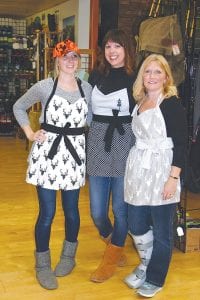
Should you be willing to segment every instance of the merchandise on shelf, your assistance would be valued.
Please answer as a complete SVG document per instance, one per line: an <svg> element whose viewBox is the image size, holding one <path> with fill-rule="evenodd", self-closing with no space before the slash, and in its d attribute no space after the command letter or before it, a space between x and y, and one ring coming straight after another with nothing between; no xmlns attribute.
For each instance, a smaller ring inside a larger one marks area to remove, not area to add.
<svg viewBox="0 0 200 300"><path fill-rule="evenodd" d="M26 36L26 20L17 20L10 18L0 18L0 135L11 135L15 134L16 123L13 114L12 107L15 102L36 80L35 48L33 45L34 36Z"/></svg>

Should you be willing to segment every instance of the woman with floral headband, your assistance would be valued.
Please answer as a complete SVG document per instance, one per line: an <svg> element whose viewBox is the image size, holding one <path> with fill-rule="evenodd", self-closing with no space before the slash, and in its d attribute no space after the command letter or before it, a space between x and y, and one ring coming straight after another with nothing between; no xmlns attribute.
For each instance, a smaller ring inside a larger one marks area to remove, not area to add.
<svg viewBox="0 0 200 300"><path fill-rule="evenodd" d="M26 182L36 186L39 204L39 213L35 227L35 239L36 249L35 253L36 263L36 277L41 286L47 289L56 289L58 285L56 276L64 276L70 273L75 265L75 255L78 243L77 237L79 232L80 222L78 204L80 187L85 184L85 130L86 120L88 113L88 104L91 92L91 86L86 82L81 80L75 76L79 64L80 56L80 52L76 44L70 40L66 40L57 44L53 51L53 56L55 59L55 67L56 75L55 79L49 78L39 81L26 92L14 105L14 113L17 120L24 131L27 138L33 142L28 161L29 163L26 178ZM49 247L51 228L56 209L56 190L61 190L62 205L65 218L65 237L60 259L54 272L51 267L51 260ZM39 100L41 102L42 108L40 119L41 128L34 132L30 126L30 124L26 110Z"/></svg>

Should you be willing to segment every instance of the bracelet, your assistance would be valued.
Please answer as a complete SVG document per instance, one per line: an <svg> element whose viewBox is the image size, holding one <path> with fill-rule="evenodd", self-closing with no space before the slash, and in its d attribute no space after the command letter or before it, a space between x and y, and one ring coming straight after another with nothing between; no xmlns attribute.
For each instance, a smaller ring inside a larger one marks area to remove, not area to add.
<svg viewBox="0 0 200 300"><path fill-rule="evenodd" d="M169 175L169 177L174 178L172 179L178 180L179 178L175 176Z"/></svg>

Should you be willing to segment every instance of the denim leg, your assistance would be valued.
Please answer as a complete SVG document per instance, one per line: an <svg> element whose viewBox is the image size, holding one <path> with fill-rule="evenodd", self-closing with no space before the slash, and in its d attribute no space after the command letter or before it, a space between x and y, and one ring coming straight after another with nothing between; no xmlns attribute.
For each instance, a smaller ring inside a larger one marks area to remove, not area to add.
<svg viewBox="0 0 200 300"><path fill-rule="evenodd" d="M143 235L149 231L150 230L150 226L152 223L151 219L151 215L150 206L136 206L128 204L128 229L132 235L138 236Z"/></svg>
<svg viewBox="0 0 200 300"><path fill-rule="evenodd" d="M108 237L110 233L112 233L113 230L111 222L109 218L109 214L110 192L110 178L108 177L93 176L89 176L89 182L90 204L90 210L93 221L98 230L100 235L104 237Z"/></svg>
<svg viewBox="0 0 200 300"><path fill-rule="evenodd" d="M56 207L56 191L54 190L47 189L43 188L40 186L38 186L37 189L39 204L39 213L35 227L35 235L36 251L39 252L43 252L48 250L49 248L49 244L51 229L52 222L55 215Z"/></svg>
<svg viewBox="0 0 200 300"><path fill-rule="evenodd" d="M114 217L114 221L112 237L111 242L115 245L120 247L124 246L128 230L127 215L127 209L128 205L127 204L124 200L124 177L112 177L111 179L111 183L112 203L112 209Z"/></svg>
<svg viewBox="0 0 200 300"><path fill-rule="evenodd" d="M79 195L80 189L76 189L76 190L61 191L62 203L65 219L65 240L66 240L70 242L77 242L78 232L79 234L80 222L80 218L78 205L79 199Z"/></svg>
<svg viewBox="0 0 200 300"><path fill-rule="evenodd" d="M154 237L153 250L150 262L147 268L147 275L146 280L151 283L158 286L163 286L168 270L171 259L173 247L173 227L174 215L176 211L176 204L168 204L170 205L154 206L151 207L151 213L153 224L153 233Z"/></svg>

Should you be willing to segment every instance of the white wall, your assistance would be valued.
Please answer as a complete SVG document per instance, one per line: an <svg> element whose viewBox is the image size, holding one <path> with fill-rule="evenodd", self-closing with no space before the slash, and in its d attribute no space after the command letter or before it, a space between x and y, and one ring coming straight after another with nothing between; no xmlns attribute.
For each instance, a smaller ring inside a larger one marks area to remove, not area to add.
<svg viewBox="0 0 200 300"><path fill-rule="evenodd" d="M78 39L78 44L80 48L89 48L89 44L90 26L90 0L79 0L78 10L78 14L77 16L78 22L77 26L78 30L77 35Z"/></svg>

